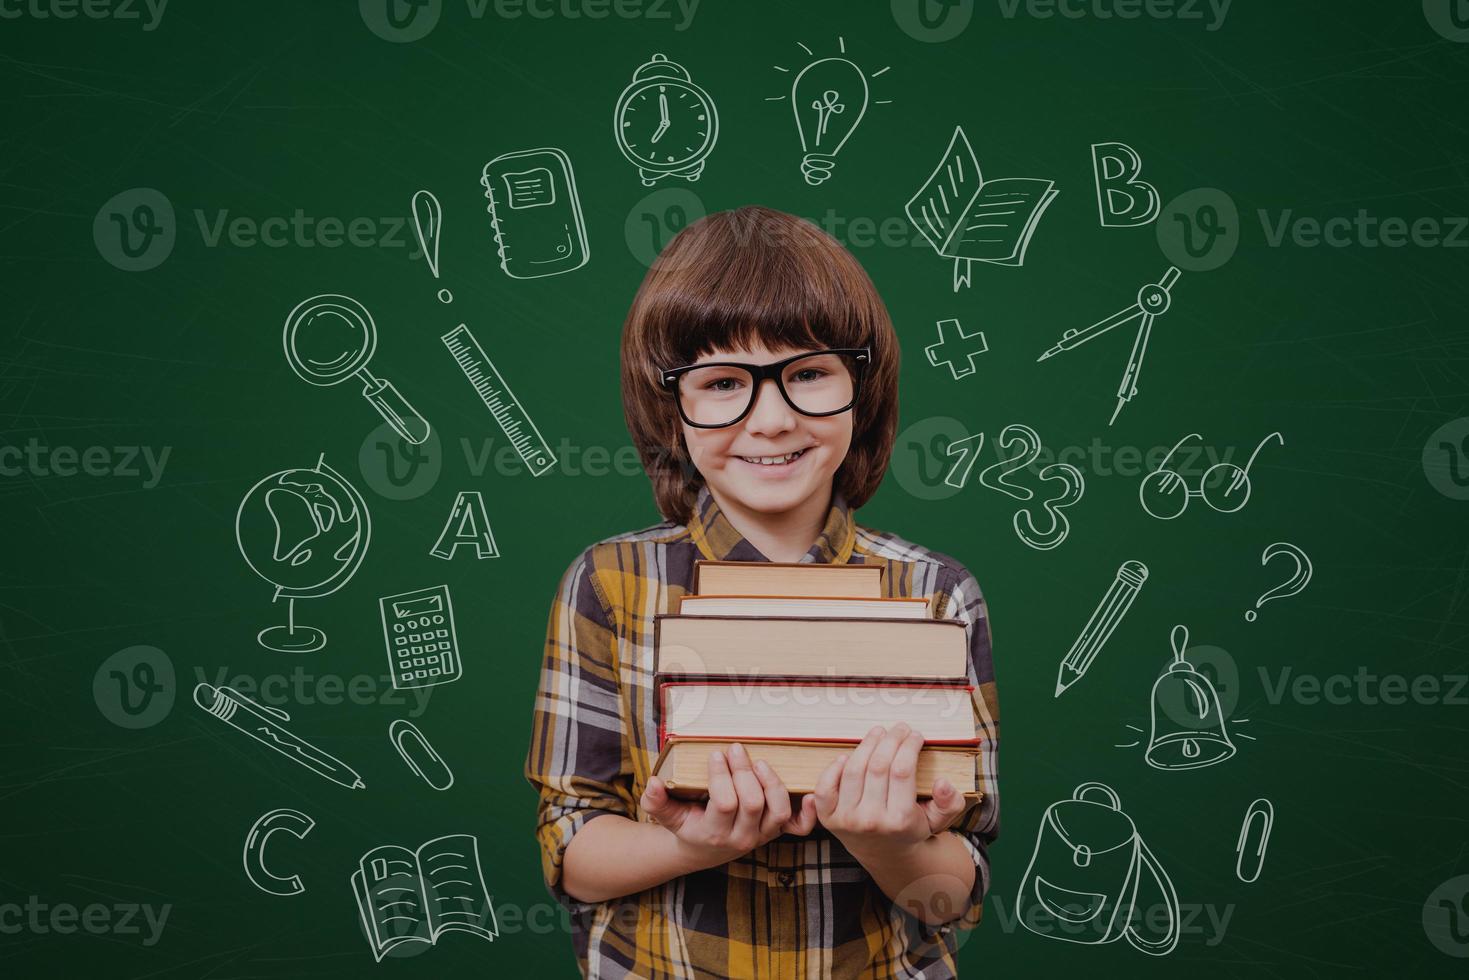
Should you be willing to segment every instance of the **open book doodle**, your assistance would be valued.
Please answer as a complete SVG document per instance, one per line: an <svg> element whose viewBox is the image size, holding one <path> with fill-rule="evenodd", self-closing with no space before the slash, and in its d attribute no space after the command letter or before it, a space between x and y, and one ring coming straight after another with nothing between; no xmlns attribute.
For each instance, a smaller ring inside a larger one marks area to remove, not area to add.
<svg viewBox="0 0 1469 980"><path fill-rule="evenodd" d="M499 933L478 856L476 837L461 834L443 836L426 842L415 851L395 845L384 845L365 853L351 879L362 923L378 962L394 947L413 941L433 945L444 932L462 931L493 941Z"/></svg>
<svg viewBox="0 0 1469 980"><path fill-rule="evenodd" d="M905 204L908 217L941 257L954 259L953 290L970 283L972 263L977 261L1017 267L1023 263L1026 248L1045 209L1058 193L1052 181L1040 178L1007 178L984 180L972 148L962 127L957 127L941 160L919 191Z"/></svg>

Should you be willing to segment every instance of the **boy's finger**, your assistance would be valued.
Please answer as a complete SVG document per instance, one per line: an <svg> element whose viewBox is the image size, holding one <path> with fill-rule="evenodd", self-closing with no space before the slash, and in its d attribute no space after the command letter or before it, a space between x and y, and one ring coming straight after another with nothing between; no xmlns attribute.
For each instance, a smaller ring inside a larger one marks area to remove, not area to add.
<svg viewBox="0 0 1469 980"><path fill-rule="evenodd" d="M784 832L800 836L805 836L811 833L817 821L816 802L814 794L807 793L801 796L799 806L794 815L781 827Z"/></svg>
<svg viewBox="0 0 1469 980"><path fill-rule="evenodd" d="M861 793L861 802L864 808L874 813L883 811L888 805L891 766L898 748L910 731L906 723L900 723L884 734L874 747L868 760Z"/></svg>
<svg viewBox="0 0 1469 980"><path fill-rule="evenodd" d="M654 776L649 779L639 804L660 825L675 832L681 827L691 810L697 809L697 805L674 798L668 792L660 777Z"/></svg>
<svg viewBox="0 0 1469 980"><path fill-rule="evenodd" d="M838 805L844 809L854 809L862 798L868 760L885 733L883 726L875 726L864 737L860 744L847 758L841 777L838 795Z"/></svg>
<svg viewBox="0 0 1469 980"><path fill-rule="evenodd" d="M738 798L738 806L734 821L733 832L737 834L759 834L765 810L765 790L754 771L748 754L740 743L734 743L729 754L729 767Z"/></svg>
<svg viewBox="0 0 1469 980"><path fill-rule="evenodd" d="M947 780L941 778L935 782L933 798L923 803L922 807L928 820L931 833L939 833L952 825L967 806L967 799Z"/></svg>
<svg viewBox="0 0 1469 980"><path fill-rule="evenodd" d="M761 837L771 837L776 835L791 816L790 794L776 772L763 760L757 760L754 765L754 772L763 787L765 802L764 815L761 826Z"/></svg>
<svg viewBox="0 0 1469 980"><path fill-rule="evenodd" d="M838 801L839 782L846 758L846 754L837 756L822 772L817 779L812 795L815 809L820 818L828 818L834 812Z"/></svg>
<svg viewBox="0 0 1469 980"><path fill-rule="evenodd" d="M911 813L912 806L917 799L916 786L916 770L919 753L925 741L921 731L913 730L899 743L891 764L888 789L888 807L905 815Z"/></svg>
<svg viewBox="0 0 1469 980"><path fill-rule="evenodd" d="M735 817L738 811L738 797L729 768L723 752L714 749L709 756L709 803L706 809L706 816L710 823L710 831L726 832L733 826Z"/></svg>

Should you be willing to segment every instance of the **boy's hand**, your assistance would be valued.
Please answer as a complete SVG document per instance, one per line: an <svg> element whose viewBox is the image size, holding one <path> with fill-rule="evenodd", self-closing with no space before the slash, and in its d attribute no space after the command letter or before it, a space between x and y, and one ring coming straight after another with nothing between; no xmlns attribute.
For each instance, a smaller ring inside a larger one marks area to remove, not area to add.
<svg viewBox="0 0 1469 980"><path fill-rule="evenodd" d="M944 778L935 782L933 799L919 803L916 790L916 764L924 736L901 722L890 731L875 725L854 751L833 761L818 778L814 793L819 820L856 856L890 856L904 852L949 827L967 806L964 796Z"/></svg>
<svg viewBox="0 0 1469 980"><path fill-rule="evenodd" d="M763 760L753 765L746 750L736 742L728 756L716 749L709 757L709 800L705 805L671 798L659 776L650 777L639 804L660 824L672 832L694 866L700 869L724 864L785 833L803 836L810 833L816 822L815 799L809 794L802 796L800 811L792 815L789 790Z"/></svg>

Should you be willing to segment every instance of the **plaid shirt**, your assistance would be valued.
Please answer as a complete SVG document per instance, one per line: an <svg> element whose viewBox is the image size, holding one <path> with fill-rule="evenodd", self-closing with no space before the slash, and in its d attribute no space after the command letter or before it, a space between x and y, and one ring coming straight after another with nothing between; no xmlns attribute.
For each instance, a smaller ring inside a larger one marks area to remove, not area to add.
<svg viewBox="0 0 1469 980"><path fill-rule="evenodd" d="M696 559L767 561L729 522L705 487L688 526L665 523L607 539L586 549L565 573L552 606L525 774L539 794L537 831L545 880L552 896L571 912L574 950L584 977L693 978L948 978L956 976L957 930L977 926L990 879L987 848L998 832L997 752L998 712L986 607L976 580L959 562L896 537L858 526L840 496L836 496L821 534L801 562L882 564L887 597L931 596L932 615L963 620L969 643L968 674L982 747L977 767L982 802L969 808L949 831L961 839L976 864L975 885L959 918L934 928L892 902L838 840L819 824L808 837L785 834L728 864L678 877L642 892L599 903L580 903L562 888L562 860L570 839L590 820L607 813L650 822L638 804L659 749L653 693L653 615L673 611L679 596L690 591Z"/></svg>

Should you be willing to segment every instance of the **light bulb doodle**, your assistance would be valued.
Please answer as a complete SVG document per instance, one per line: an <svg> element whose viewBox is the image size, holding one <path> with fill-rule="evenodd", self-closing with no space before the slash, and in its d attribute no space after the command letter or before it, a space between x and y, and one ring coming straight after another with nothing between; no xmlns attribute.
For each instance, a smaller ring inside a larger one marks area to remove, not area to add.
<svg viewBox="0 0 1469 980"><path fill-rule="evenodd" d="M803 151L801 171L808 185L820 185L832 175L837 156L861 123L870 104L889 104L892 100L870 100L868 77L857 64L845 57L816 58L814 52L802 42L796 43L814 59L797 72L788 95L769 97L766 101L790 101ZM845 40L838 37L840 55L846 55ZM869 77L875 78L890 70L884 66ZM777 65L776 71L791 72L789 68Z"/></svg>

